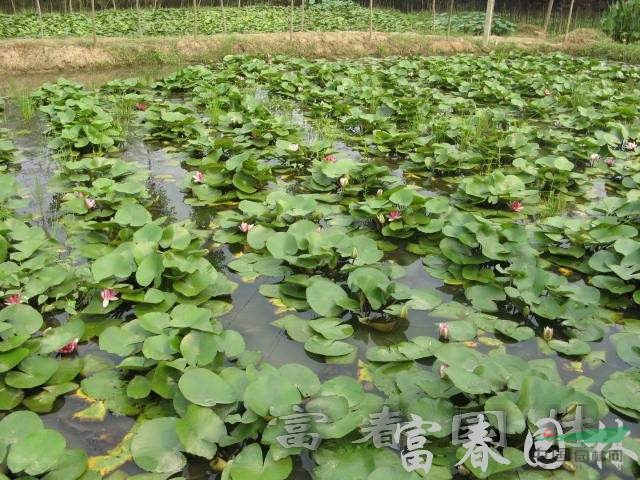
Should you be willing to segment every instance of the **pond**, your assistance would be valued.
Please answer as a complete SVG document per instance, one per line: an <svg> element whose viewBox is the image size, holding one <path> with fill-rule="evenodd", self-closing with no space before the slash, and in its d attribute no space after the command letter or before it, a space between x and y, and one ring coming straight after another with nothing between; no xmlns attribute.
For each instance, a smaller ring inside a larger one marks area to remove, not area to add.
<svg viewBox="0 0 640 480"><path fill-rule="evenodd" d="M403 438L401 452L358 441L373 416L387 407L408 421L413 413L441 428L425 432L433 456L428 478L637 478L640 449L640 340L636 288L640 265L638 68L558 55L538 56L515 54L332 61L234 56L217 65L188 67L174 71L120 71L72 80L33 77L6 81L0 147L0 292L7 302L0 311L0 425L0 458L8 454L5 475L26 473L38 478L332 479L421 478L404 463L409 447ZM493 446L488 468L451 441L456 416L484 413L505 443ZM566 455L549 471L527 444L532 436L618 428L616 438L556 440ZM309 431L322 441L317 449L285 448L280 442L297 407L324 420ZM495 424L494 412L506 412L506 425ZM31 467L31 451L43 457Z"/></svg>

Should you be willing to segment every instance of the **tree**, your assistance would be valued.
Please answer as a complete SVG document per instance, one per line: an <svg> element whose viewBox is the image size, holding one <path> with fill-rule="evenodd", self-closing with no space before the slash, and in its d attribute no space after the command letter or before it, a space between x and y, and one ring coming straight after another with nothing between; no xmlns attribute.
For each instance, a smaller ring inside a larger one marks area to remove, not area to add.
<svg viewBox="0 0 640 480"><path fill-rule="evenodd" d="M493 17L495 2L495 0L487 0L487 4L485 20L484 29L484 41L486 44L489 40L491 33Z"/></svg>
<svg viewBox="0 0 640 480"><path fill-rule="evenodd" d="M448 12L448 19L447 32L447 36L451 35L450 34L451 29L452 17L454 5L454 0L450 0Z"/></svg>
<svg viewBox="0 0 640 480"><path fill-rule="evenodd" d="M289 39L291 43L293 39L293 28L294 8L294 0L291 0L290 5L290 18Z"/></svg>
<svg viewBox="0 0 640 480"><path fill-rule="evenodd" d="M138 35L142 37L142 24L140 6L139 0L136 0L135 5L136 5L136 9L138 28Z"/></svg>
<svg viewBox="0 0 640 480"><path fill-rule="evenodd" d="M227 26L225 13L224 6L224 0L220 0L221 16L222 14L223 30L225 34L227 31Z"/></svg>
<svg viewBox="0 0 640 480"><path fill-rule="evenodd" d="M547 8L545 17L544 26L544 32L546 33L548 30L549 25L553 9L554 4L554 0L548 0Z"/></svg>
<svg viewBox="0 0 640 480"><path fill-rule="evenodd" d="M432 5L433 23L433 30L435 33L436 29L436 0L432 0Z"/></svg>
<svg viewBox="0 0 640 480"><path fill-rule="evenodd" d="M575 0L571 0L571 1L568 18L566 31L565 36L565 42L568 38L568 34L569 35L573 12Z"/></svg>
<svg viewBox="0 0 640 480"><path fill-rule="evenodd" d="M10 0L11 2L12 10L15 15L17 13L15 4L14 0Z"/></svg>
<svg viewBox="0 0 640 480"><path fill-rule="evenodd" d="M95 48L97 45L96 23L95 10L95 0L91 0L91 13L92 29L92 33L93 47Z"/></svg>
<svg viewBox="0 0 640 480"><path fill-rule="evenodd" d="M193 0L193 34L194 38L196 37L198 32L197 29L197 0Z"/></svg>
<svg viewBox="0 0 640 480"><path fill-rule="evenodd" d="M42 12L40 2L39 0L36 0L36 7L39 19L40 25L40 32L42 38L44 35L44 25L42 16Z"/></svg>
<svg viewBox="0 0 640 480"><path fill-rule="evenodd" d="M373 0L369 0L369 39L370 43L372 41L373 27Z"/></svg>
<svg viewBox="0 0 640 480"><path fill-rule="evenodd" d="M305 29L305 0L301 0L301 31L304 31Z"/></svg>

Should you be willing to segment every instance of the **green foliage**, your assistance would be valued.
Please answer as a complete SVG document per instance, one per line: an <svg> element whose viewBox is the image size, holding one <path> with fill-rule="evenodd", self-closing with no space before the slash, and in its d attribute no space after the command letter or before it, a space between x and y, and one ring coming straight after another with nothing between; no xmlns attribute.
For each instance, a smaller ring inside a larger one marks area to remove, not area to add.
<svg viewBox="0 0 640 480"><path fill-rule="evenodd" d="M474 478L527 476L522 451L525 431L553 411L560 421L573 421L580 404L587 429L613 412L629 421L639 418L639 338L635 303L640 303L640 166L638 162L640 68L557 55L518 55L375 59L338 61L232 56L219 65L186 67L149 86L137 80L114 81L95 91L64 80L45 86L35 95L54 146L64 135L63 150L55 152L56 172L51 181L63 242L52 238L32 214L20 212L21 190L13 173L0 173L0 198L7 214L0 224L0 410L13 412L0 419L0 462L12 477L95 480L102 474L85 472L87 460L82 452L67 449L61 435L45 428L37 414L55 410L59 399L74 392L90 405L75 417L98 420L109 413L137 419L119 446L88 463L105 474L132 459L146 474L107 473L109 480L169 478L200 463L217 466L223 479L286 479L303 449L282 447L277 437L287 432L286 417L302 410L325 420L312 427L323 443L306 464L310 475L321 480L414 478L391 450L351 442L382 408L440 423L442 430L430 433L428 447L436 460L428 477L446 480L461 472L455 466L463 454L447 442L455 413L506 410L509 466L492 462L485 473L468 460L464 465ZM120 137L125 116L129 132L185 169L181 193L204 222L164 218L150 173L159 165L136 162ZM273 365L248 349L260 344L266 356L283 354ZM331 141L313 128L315 119L332 126ZM113 143L85 133L99 123ZM327 375L333 364L348 364L339 376ZM562 198L567 210L543 204L553 198ZM309 364L286 363L291 353Z"/></svg>
<svg viewBox="0 0 640 480"><path fill-rule="evenodd" d="M152 36L178 36L193 31L193 12L191 8L142 9L139 18L136 10L125 9L119 10L106 9L96 13L97 34L101 36L135 36L140 34ZM315 4L311 1L305 10L305 29L311 31L366 31L369 27L369 10L351 2L338 2ZM290 7L258 5L224 9L227 31L242 33L289 31ZM417 14L406 14L395 10L375 8L374 13L374 28L379 31L400 32L418 31L427 32L433 30L433 20L429 12ZM83 13L46 13L43 17L44 35L53 37L86 36L91 34L91 21L89 16ZM41 26L36 13L22 13L16 15L0 14L0 36L7 38L40 36ZM484 12L465 12L453 14L451 25L453 31L477 36L483 31ZM199 8L197 22L198 34L207 35L223 32L222 11L217 8ZM493 31L495 35L506 35L515 32L515 24L496 16L494 20ZM447 31L449 22L447 13L439 13L435 24L439 32ZM297 8L294 12L294 29L301 24L300 13ZM139 19L143 32L139 28Z"/></svg>
<svg viewBox="0 0 640 480"><path fill-rule="evenodd" d="M623 43L632 43L640 40L640 1L636 0L618 0L609 6L609 9L602 19L602 26L605 32L609 34L615 41Z"/></svg>

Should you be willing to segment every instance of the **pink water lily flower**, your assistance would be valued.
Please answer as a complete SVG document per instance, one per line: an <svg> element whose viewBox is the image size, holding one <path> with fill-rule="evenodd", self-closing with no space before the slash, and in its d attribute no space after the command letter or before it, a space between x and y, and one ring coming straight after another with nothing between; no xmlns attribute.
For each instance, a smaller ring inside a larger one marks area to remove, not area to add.
<svg viewBox="0 0 640 480"><path fill-rule="evenodd" d="M193 182L201 184L204 183L205 179L204 177L204 173L200 171L196 171L193 175L192 178Z"/></svg>
<svg viewBox="0 0 640 480"><path fill-rule="evenodd" d="M78 337L62 347L58 350L58 353L65 354L69 354L74 352L77 348L79 340Z"/></svg>
<svg viewBox="0 0 640 480"><path fill-rule="evenodd" d="M438 327L439 335L439 336L441 340L448 340L449 338L449 325L446 323L439 323Z"/></svg>
<svg viewBox="0 0 640 480"><path fill-rule="evenodd" d="M606 159L606 165L610 167L614 165L615 164L615 160L611 157L610 157Z"/></svg>
<svg viewBox="0 0 640 480"><path fill-rule="evenodd" d="M523 206L521 201L514 201L509 204L509 208L514 212L518 212L522 211L524 207Z"/></svg>
<svg viewBox="0 0 640 480"><path fill-rule="evenodd" d="M324 157L324 161L328 163L335 163L337 160L335 156L333 155L327 155Z"/></svg>
<svg viewBox="0 0 640 480"><path fill-rule="evenodd" d="M14 294L7 296L5 303L7 305L14 305L19 304L22 302L22 298L20 293L16 293L18 294Z"/></svg>
<svg viewBox="0 0 640 480"><path fill-rule="evenodd" d="M103 301L102 304L103 308L107 308L109 303L112 301L114 301L118 300L118 295L116 291L106 288L108 289L103 289L101 292L101 297Z"/></svg>
<svg viewBox="0 0 640 480"><path fill-rule="evenodd" d="M254 227L254 224L251 224L246 222L242 222L239 227L240 231L246 234L247 233Z"/></svg>
<svg viewBox="0 0 640 480"><path fill-rule="evenodd" d="M593 163L597 162L600 158L600 155L598 153L594 153L590 155L590 161Z"/></svg>
<svg viewBox="0 0 640 480"><path fill-rule="evenodd" d="M387 219L388 217L389 221L393 221L398 220L402 218L400 211L396 210L392 210L387 216Z"/></svg>
<svg viewBox="0 0 640 480"><path fill-rule="evenodd" d="M145 111L147 108L146 104L142 103L137 103L135 107L137 111Z"/></svg>
<svg viewBox="0 0 640 480"><path fill-rule="evenodd" d="M637 146L637 143L635 142L630 141L628 142L627 142L625 147L627 151L632 151L636 150Z"/></svg>
<svg viewBox="0 0 640 480"><path fill-rule="evenodd" d="M87 209L94 209L96 205L96 200L91 197L85 197L84 200L85 205Z"/></svg>
<svg viewBox="0 0 640 480"><path fill-rule="evenodd" d="M551 96L552 94L552 93L549 89L545 89L544 94L546 96Z"/></svg>

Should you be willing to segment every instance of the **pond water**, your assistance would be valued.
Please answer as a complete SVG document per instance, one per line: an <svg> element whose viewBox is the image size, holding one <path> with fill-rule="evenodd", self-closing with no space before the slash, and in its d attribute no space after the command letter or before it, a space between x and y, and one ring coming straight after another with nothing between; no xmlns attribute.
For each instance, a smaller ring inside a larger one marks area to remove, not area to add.
<svg viewBox="0 0 640 480"><path fill-rule="evenodd" d="M260 351L265 361L275 366L296 363L309 367L324 381L339 375L358 377L359 363L334 364L326 362L323 356L308 353L282 329L273 326L271 322L288 314L259 292L260 285L282 282L282 277L262 277L249 281L225 266L237 257L237 248L223 245L214 247L211 256L215 259L216 267L240 286L231 294L233 309L220 317L223 327L238 331L245 340L248 349ZM184 162L188 157L178 147L144 139L132 125L127 139L116 155L149 173L148 189L152 198L151 212L154 217L167 216L171 221L192 220L198 227L207 229L216 213L215 209L191 206L185 203L188 193L183 184L192 175ZM64 234L57 225L59 202L48 186L59 165L47 145L48 138L42 133L45 127L38 115L28 123L21 116L16 102L9 99L6 103L4 126L13 132L12 138L18 150L20 167L15 176L28 191L29 207L22 213L29 214L55 237L63 240ZM83 420L76 415L91 404L76 394L69 394L58 400L55 410L43 417L46 425L63 433L70 447L84 449L92 458L106 455L120 443L134 424L133 418L106 413L103 419ZM500 334L483 333L473 344L480 352L487 352L497 345L505 345L506 352L525 360L553 357L564 382L569 382L582 374L594 380L593 391L597 391L613 372L625 370L628 366L614 354L615 348L608 337L622 329L613 326L602 340L591 344L592 350L607 352L606 363L595 362L591 365L551 351L542 352L538 337L518 343ZM357 357L364 360L368 347L393 345L420 336L437 337L439 318L425 311L411 310L392 332L384 333L352 321L356 331L348 342L357 347ZM407 273L400 282L413 289L426 287L436 289L444 301L466 301L461 289L446 284L425 271L421 257L401 248L385 255L385 259L405 267ZM78 80L89 86L98 86L109 80L133 76L159 78L170 72L156 69L142 74L138 71L124 70L92 74L70 74L69 78ZM9 96L18 89L32 89L45 81L54 80L57 74L0 79L0 84ZM292 122L305 130L305 141L311 143L323 137L301 110L292 110ZM219 473L215 472L204 462L192 461L183 474L190 480L219 478ZM455 188L434 178L426 181L418 192L426 196L450 194ZM308 455L296 458L291 479L311 479L312 462ZM332 149L356 161L364 160L361 151L347 140L335 139ZM631 419L611 412L603 420L608 425L613 425L616 418L623 418L635 438L640 436L640 426ZM593 184L591 198L602 199L607 196L605 183L597 179ZM95 342L81 345L77 352L81 356L101 354ZM539 330L540 326L521 316L510 315L508 311L501 311L502 318L510 318ZM130 474L143 471L125 457L120 468ZM310 319L316 317L313 311L297 313L300 317ZM398 169L392 173L399 178L404 178L404 170ZM256 97L267 100L267 94L259 92ZM429 366L434 360L421 360L421 364ZM614 470L604 469L603 475Z"/></svg>

